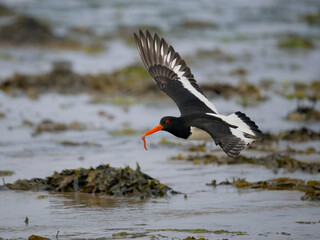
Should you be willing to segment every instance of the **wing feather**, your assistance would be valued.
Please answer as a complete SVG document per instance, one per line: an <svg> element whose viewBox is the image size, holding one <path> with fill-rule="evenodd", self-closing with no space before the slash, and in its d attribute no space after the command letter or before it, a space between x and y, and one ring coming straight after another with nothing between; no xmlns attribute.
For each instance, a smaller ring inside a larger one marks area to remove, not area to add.
<svg viewBox="0 0 320 240"><path fill-rule="evenodd" d="M145 35L140 29L139 34L140 35L134 34L134 38L136 42L139 53L145 66L160 88L164 92L175 101L182 115L187 115L196 112L217 113L217 111L213 104L208 100L199 87L190 69L185 62L171 45L170 47L165 40L156 34L153 37L148 30Z"/></svg>

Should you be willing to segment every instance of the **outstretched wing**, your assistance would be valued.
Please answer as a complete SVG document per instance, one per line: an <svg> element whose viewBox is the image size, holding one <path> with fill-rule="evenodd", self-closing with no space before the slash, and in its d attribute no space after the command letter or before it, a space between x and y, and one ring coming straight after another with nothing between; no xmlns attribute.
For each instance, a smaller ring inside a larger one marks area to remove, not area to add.
<svg viewBox="0 0 320 240"><path fill-rule="evenodd" d="M153 38L148 30L145 35L140 29L139 35L135 34L134 35L138 50L145 66L158 85L160 89L166 93L177 105L182 116L192 114L198 112L217 113L215 106L209 101L200 89L196 82L193 75L183 59L182 60L179 54L174 50L172 46L169 46L163 38L160 39L156 33Z"/></svg>
<svg viewBox="0 0 320 240"><path fill-rule="evenodd" d="M255 132L251 135L247 134L242 131L239 126L233 125L225 121L218 116L220 115L210 114L204 114L190 115L185 117L190 124L195 127L205 131L211 136L215 143L215 144L220 146L227 155L231 157L235 157L239 155L241 151L253 142L256 138ZM257 131L261 133L261 132L257 127ZM255 125L254 122L250 121Z"/></svg>

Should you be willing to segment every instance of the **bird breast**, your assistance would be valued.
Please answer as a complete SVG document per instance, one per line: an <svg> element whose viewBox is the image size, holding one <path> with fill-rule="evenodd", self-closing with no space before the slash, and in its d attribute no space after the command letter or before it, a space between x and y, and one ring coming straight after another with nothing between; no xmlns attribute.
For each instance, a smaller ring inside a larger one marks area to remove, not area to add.
<svg viewBox="0 0 320 240"><path fill-rule="evenodd" d="M191 133L187 139L190 140L196 140L211 141L212 139L212 137L205 131L195 127L190 127L190 131Z"/></svg>

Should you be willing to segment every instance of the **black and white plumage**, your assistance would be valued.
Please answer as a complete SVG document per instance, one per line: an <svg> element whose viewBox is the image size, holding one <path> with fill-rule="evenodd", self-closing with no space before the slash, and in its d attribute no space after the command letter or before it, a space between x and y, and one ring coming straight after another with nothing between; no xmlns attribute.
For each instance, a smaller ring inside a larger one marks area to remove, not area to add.
<svg viewBox="0 0 320 240"><path fill-rule="evenodd" d="M258 128L256 124L252 121L243 113L237 112L227 116L218 114L216 108L207 98L198 86L190 69L178 53L161 38L156 34L153 37L148 30L145 35L140 29L139 35L134 34L135 39L139 53L145 66L161 90L165 92L177 105L181 113L181 117L163 117L158 126L145 133L142 137L146 149L145 136L160 130L167 131L180 138L195 140L207 140L211 137L217 145L221 147L225 153L232 157L236 157L243 149L255 140L263 136L262 132Z"/></svg>

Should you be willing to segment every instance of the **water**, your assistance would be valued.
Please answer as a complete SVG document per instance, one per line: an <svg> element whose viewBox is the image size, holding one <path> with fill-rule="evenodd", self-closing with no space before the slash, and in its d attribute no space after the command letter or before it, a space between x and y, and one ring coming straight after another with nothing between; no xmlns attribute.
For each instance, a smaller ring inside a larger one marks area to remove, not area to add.
<svg viewBox="0 0 320 240"><path fill-rule="evenodd" d="M273 191L239 190L231 186L206 186L213 180L222 181L234 178L246 178L249 182L281 177L320 180L320 176L300 172L288 173L281 170L276 174L263 166L247 165L198 165L182 160L170 160L171 157L184 152L189 143L162 132L147 137L148 151L144 150L139 134L130 136L111 136L110 131L121 129L128 126L141 132L157 125L163 115L179 116L178 108L170 101L161 102L148 100L126 107L110 104L89 104L91 97L87 95L64 96L56 94L46 94L33 101L25 97L11 97L0 91L0 111L6 114L0 121L0 170L14 170L14 175L3 178L5 182L13 182L18 179L39 177L43 178L63 169L95 166L108 163L113 167L129 166L135 168L138 162L142 171L168 185L181 194L155 199L116 198L79 193L64 193L0 191L0 238L24 239L33 234L54 238L58 232L58 239L104 238L111 239L121 232L127 232L127 238L149 239L152 235L160 239L170 238L181 239L191 236L213 239L319 239L320 203L299 200L303 193L295 191ZM17 1L2 1L18 11L49 20L58 34L67 34L69 27L88 26L100 37L113 36L123 27L136 29L145 24L159 28L165 37L182 56L186 56L188 64L199 82L221 82L236 83L239 78L228 73L232 70L241 67L248 69L247 80L256 83L264 79L271 79L279 83L285 80L310 82L318 79L320 72L318 65L320 59L319 42L319 28L301 22L301 15L311 12L320 4L316 1L224 1L178 1L172 6L171 2L143 1L54 1L21 0ZM64 59L71 61L75 72L82 74L108 72L140 61L137 50L123 38L116 38L106 42L106 50L100 54L94 55L73 51L62 51L30 48L0 47L0 53L6 53L13 58L0 58L0 75L2 79L15 73L37 74L50 71L52 61ZM296 107L296 102L291 102L268 91L269 99L256 107L241 108L234 100L211 99L220 113L226 114L239 110L252 117L262 130L276 133L282 130L306 126L319 131L319 123L297 123L284 120L285 116ZM68 124L73 121L85 122L87 129L83 131L69 131L58 133L44 133L32 137L33 129L23 124L24 120L37 123L45 119ZM317 48L310 51L285 51L277 49L277 41L280 35L293 32L312 37ZM200 58L197 54L197 50L210 50L216 48L232 55L236 60L229 62ZM219 25L217 29L182 28L182 23L195 19ZM184 232L165 229L203 229L214 231L223 229L232 232L241 232L247 235ZM57 143L65 140L77 142L93 142L102 146L88 146L68 147ZM163 137L181 145L167 146L157 144ZM108 119L97 114L101 109L115 118ZM306 144L319 150L318 142ZM218 149L212 142L207 149ZM258 154L245 150L243 154ZM319 161L317 153L312 161ZM29 222L27 226L24 221L27 215ZM297 222L310 222L315 224L303 224ZM48 196L38 199L39 194Z"/></svg>
<svg viewBox="0 0 320 240"><path fill-rule="evenodd" d="M147 138L149 150L145 151L139 136L111 136L108 131L121 128L128 119L135 120L130 122L132 128L141 130L155 125L164 112L175 115L177 110L173 107L162 107L161 109L142 104L135 105L127 111L113 105L104 105L88 104L89 96L61 96L54 94L48 94L35 101L24 98L11 98L0 93L1 102L11 110L1 122L1 141L0 168L13 170L15 174L4 179L7 183L22 178L45 177L63 169L95 166L108 163L116 168L128 165L134 168L138 162L144 172L184 194L158 199L145 200L121 198L111 198L78 193L68 193L64 194L41 192L0 191L0 215L1 236L7 238L22 238L34 234L46 236L53 238L59 230L59 239L80 238L97 238L101 237L112 238L112 234L123 232L143 235L142 239L152 235L159 235L183 238L190 235L206 237L210 239L219 239L222 235L214 234L197 234L181 232L155 232L151 230L174 228L179 229L198 229L240 231L250 235L236 236L237 239L288 239L281 232L289 233L297 239L307 236L315 239L318 233L316 224L302 225L296 222L307 221L319 221L318 217L320 212L319 204L299 200L303 193L284 191L266 191L238 190L233 187L219 186L215 188L205 185L214 179L218 182L236 177L245 178L249 181L265 180L282 176L306 179L320 179L319 175L311 175L298 172L291 174L280 171L277 175L261 166L241 165L224 166L210 165L196 165L180 160L169 160L170 157L182 152L186 142L180 141L182 145L168 147L155 144L163 137L176 142L176 139L165 133L158 133ZM44 133L32 138L32 128L21 125L22 120L37 122L44 118L66 123L76 120L83 122L90 128L85 131L70 131L54 134ZM65 140L80 142L85 141L102 144L102 147L70 147L62 146L56 143ZM114 120L107 120L97 114L101 109L114 115ZM49 196L43 199L37 199L37 196L45 194ZM24 220L27 215L30 223L25 225ZM186 193L187 199L183 198Z"/></svg>

